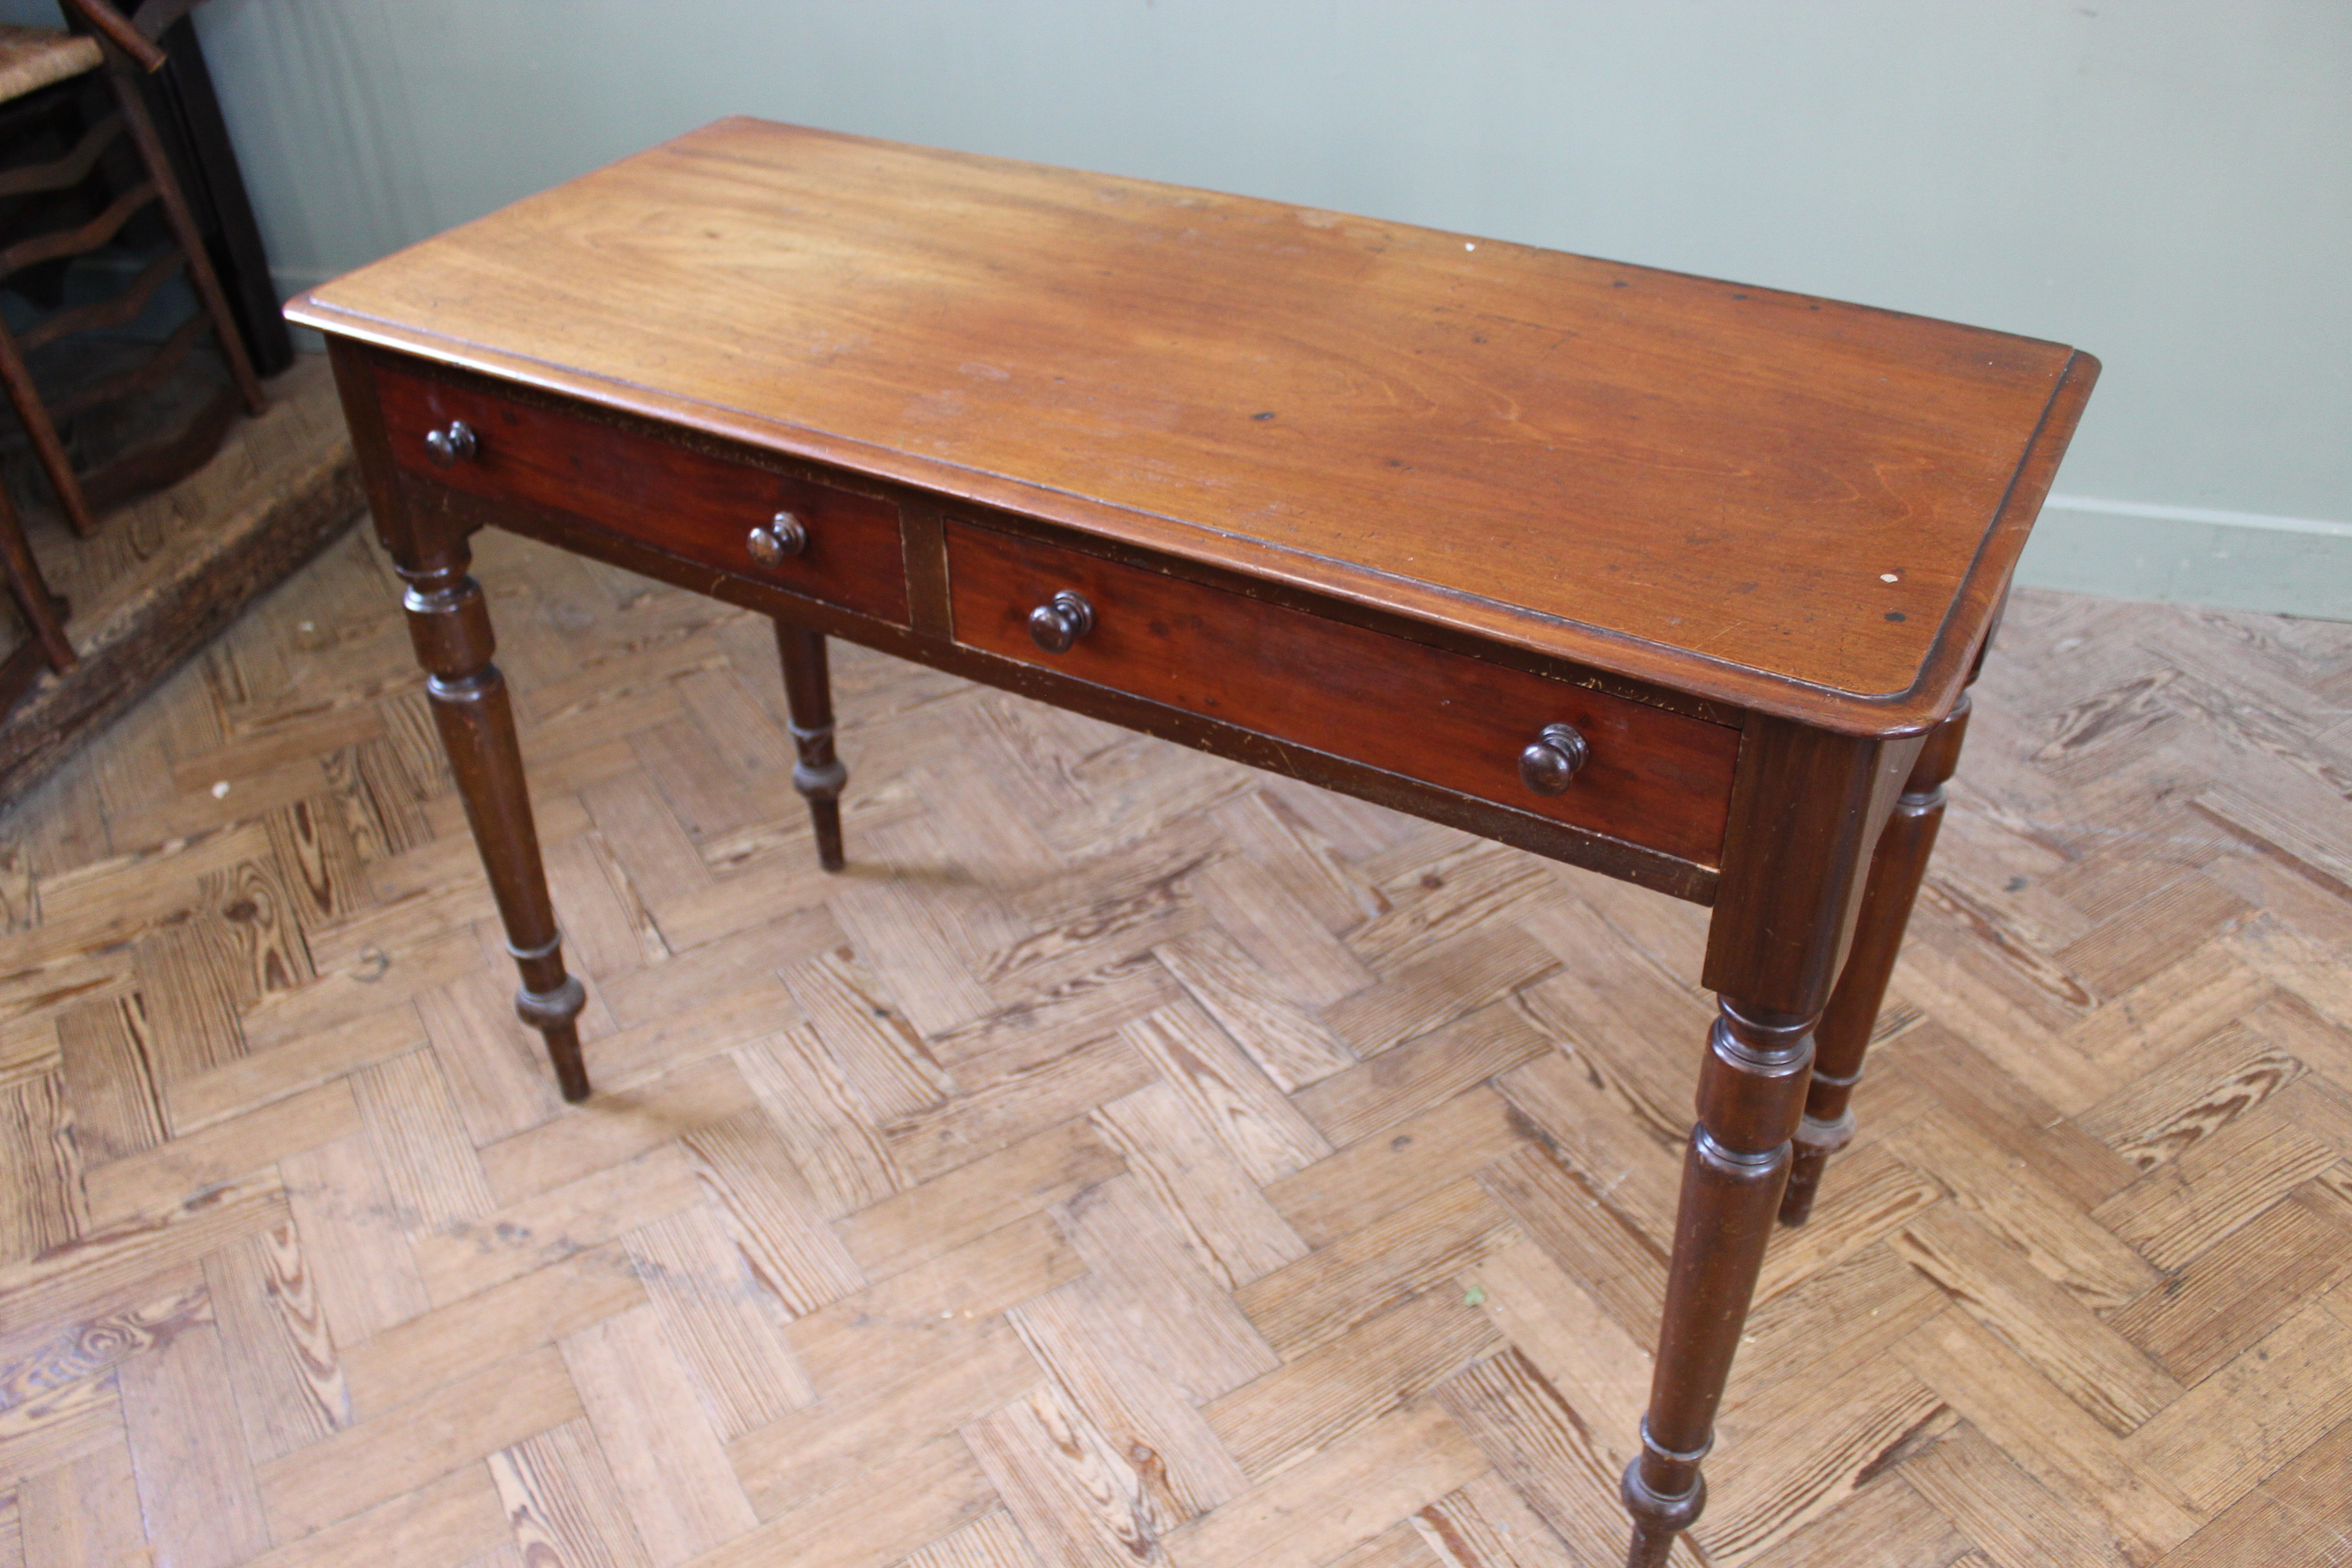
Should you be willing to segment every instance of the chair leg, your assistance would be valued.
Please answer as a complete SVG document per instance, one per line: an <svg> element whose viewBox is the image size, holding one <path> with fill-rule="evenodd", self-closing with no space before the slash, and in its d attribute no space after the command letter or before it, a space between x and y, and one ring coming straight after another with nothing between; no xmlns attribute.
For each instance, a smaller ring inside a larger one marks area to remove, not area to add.
<svg viewBox="0 0 2352 1568"><path fill-rule="evenodd" d="M50 481L67 521L77 536L88 539L96 533L97 524L67 450L48 414L47 405L32 377L15 333L0 325L0 380L30 439L37 457Z"/></svg>
<svg viewBox="0 0 2352 1568"><path fill-rule="evenodd" d="M265 410L267 401L199 233L143 98L126 64L110 53L105 74L165 211L166 217L184 254L189 277L210 320L225 363L249 414L258 415Z"/></svg>
<svg viewBox="0 0 2352 1568"><path fill-rule="evenodd" d="M111 51L103 72L182 253L184 267L217 342L223 361L247 411L257 416L266 408L267 401L161 139L138 87L121 58ZM0 380L25 427L71 529L86 539L97 532L97 521L85 491L15 336L0 328Z"/></svg>
<svg viewBox="0 0 2352 1568"><path fill-rule="evenodd" d="M0 564L33 640L37 643L49 668L59 673L70 668L78 662L58 612L5 491L0 491Z"/></svg>

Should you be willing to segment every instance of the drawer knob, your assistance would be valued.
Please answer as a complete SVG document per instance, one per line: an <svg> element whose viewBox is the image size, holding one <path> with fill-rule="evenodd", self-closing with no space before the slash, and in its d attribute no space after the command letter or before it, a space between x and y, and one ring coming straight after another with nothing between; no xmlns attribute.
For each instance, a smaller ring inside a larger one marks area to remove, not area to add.
<svg viewBox="0 0 2352 1568"><path fill-rule="evenodd" d="M767 525L751 529L747 539L747 550L752 561L764 567L777 567L787 558L799 556L805 551L808 542L807 529L792 511L778 511Z"/></svg>
<svg viewBox="0 0 2352 1568"><path fill-rule="evenodd" d="M1537 739L1521 752L1519 762L1520 777L1528 789L1539 795L1555 796L1565 793L1577 773L1588 763L1591 750L1582 735L1574 727L1561 722L1545 726Z"/></svg>
<svg viewBox="0 0 2352 1568"><path fill-rule="evenodd" d="M472 460L478 455L478 442L475 430L463 420L456 420L444 428L431 431L425 437L425 443L433 460L438 467L448 468L462 460Z"/></svg>
<svg viewBox="0 0 2352 1568"><path fill-rule="evenodd" d="M1078 594L1068 589L1055 592L1049 602L1032 610L1028 622L1031 636L1040 649L1055 654L1066 652L1080 638L1088 634L1095 623L1095 615L1089 603Z"/></svg>

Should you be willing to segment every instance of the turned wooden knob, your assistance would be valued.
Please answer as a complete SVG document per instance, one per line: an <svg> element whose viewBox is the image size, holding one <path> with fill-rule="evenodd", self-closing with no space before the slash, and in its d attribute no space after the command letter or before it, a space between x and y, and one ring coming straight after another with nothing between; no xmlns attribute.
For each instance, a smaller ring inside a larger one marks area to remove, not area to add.
<svg viewBox="0 0 2352 1568"><path fill-rule="evenodd" d="M457 461L473 459L478 452L478 437L472 427L461 419L451 423L445 428L431 431L424 438L435 464L444 468L453 467Z"/></svg>
<svg viewBox="0 0 2352 1568"><path fill-rule="evenodd" d="M1564 793L1578 772L1589 762L1591 750L1579 731L1562 722L1545 726L1537 739L1523 751L1518 763L1521 778L1528 789L1540 795L1555 796Z"/></svg>
<svg viewBox="0 0 2352 1568"><path fill-rule="evenodd" d="M809 541L806 529L794 513L779 510L767 525L751 529L747 538L747 550L752 561L764 567L775 567L786 559L803 554Z"/></svg>
<svg viewBox="0 0 2352 1568"><path fill-rule="evenodd" d="M1072 590L1059 590L1045 603L1032 611L1028 623L1033 640L1045 652L1057 654L1068 651L1076 640L1089 633L1095 623L1095 614L1087 600Z"/></svg>

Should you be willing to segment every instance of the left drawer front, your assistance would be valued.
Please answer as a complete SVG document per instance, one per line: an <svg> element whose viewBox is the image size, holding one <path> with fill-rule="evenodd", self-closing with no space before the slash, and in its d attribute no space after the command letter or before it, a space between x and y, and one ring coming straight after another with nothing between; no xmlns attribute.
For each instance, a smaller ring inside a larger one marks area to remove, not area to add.
<svg viewBox="0 0 2352 1568"><path fill-rule="evenodd" d="M402 468L436 485L497 502L569 516L739 578L759 582L901 625L909 617L898 508L890 502L810 482L594 421L390 371L378 371L379 396L394 457ZM806 549L769 567L753 560L748 536L780 511L792 511L807 531ZM457 420L477 435L475 454L445 467L436 464L425 438Z"/></svg>

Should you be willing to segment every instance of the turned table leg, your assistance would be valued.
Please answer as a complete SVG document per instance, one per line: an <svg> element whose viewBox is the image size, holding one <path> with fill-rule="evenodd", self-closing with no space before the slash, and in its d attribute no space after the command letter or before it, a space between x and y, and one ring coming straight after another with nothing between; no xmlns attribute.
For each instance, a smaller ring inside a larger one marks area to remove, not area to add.
<svg viewBox="0 0 2352 1568"><path fill-rule="evenodd" d="M1817 1031L1815 1061L1803 1116L1796 1131L1794 1162L1780 1212L1783 1224L1800 1226L1809 1218L1826 1163L1854 1135L1849 1107L1944 814L1944 787L1956 769L1968 722L1970 700L1964 694L1951 714L1928 736L1879 839L1849 956Z"/></svg>
<svg viewBox="0 0 2352 1568"><path fill-rule="evenodd" d="M845 864L838 800L846 781L846 769L835 757L826 643L822 634L778 618L774 623L790 716L790 728L799 759L793 773L793 786L807 799L821 866L826 871L842 871Z"/></svg>
<svg viewBox="0 0 2352 1568"><path fill-rule="evenodd" d="M1662 1568L1678 1533L1699 1519L1706 1498L1701 1468L1787 1180L1813 1061L1814 1034L1849 942L1874 841L1918 743L1838 736L1782 721L1754 718L1744 736L1704 978L1720 999L1699 1078L1696 1124L1686 1153L1651 1398L1622 1493L1633 1524L1628 1568Z"/></svg>
<svg viewBox="0 0 2352 1568"><path fill-rule="evenodd" d="M1700 1462L1712 1443L1712 1428L1790 1164L1790 1136L1801 1111L1811 1056L1813 1018L1758 1010L1724 997L1710 1034L1698 1096L1699 1116L1685 1159L1674 1251L1650 1409L1641 1426L1642 1454L1626 1471L1622 1495L1636 1525L1628 1563L1643 1568L1664 1563L1675 1535L1697 1519L1706 1500Z"/></svg>
<svg viewBox="0 0 2352 1568"><path fill-rule="evenodd" d="M494 642L485 596L467 571L470 553L461 536L443 540L430 553L396 552L395 565L409 585L404 600L412 638L428 676L427 694L522 982L515 1002L521 1020L542 1032L564 1099L578 1102L591 1094L575 1024L585 999L581 981L567 974L536 834L509 702L502 675L490 661Z"/></svg>

